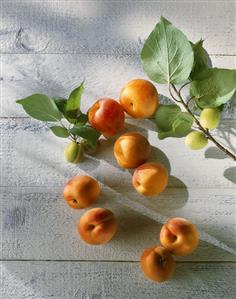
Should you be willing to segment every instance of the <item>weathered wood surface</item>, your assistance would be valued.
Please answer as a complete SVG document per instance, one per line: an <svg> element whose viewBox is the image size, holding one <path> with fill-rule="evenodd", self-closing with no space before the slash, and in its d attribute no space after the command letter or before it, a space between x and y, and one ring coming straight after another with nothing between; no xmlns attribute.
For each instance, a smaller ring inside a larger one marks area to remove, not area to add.
<svg viewBox="0 0 236 299"><path fill-rule="evenodd" d="M175 188L170 188L157 199L141 201L122 192L117 193L115 189L105 185L102 190L102 194L94 207L105 207L111 209L116 216L119 228L116 237L110 242L103 246L88 246L80 240L76 227L80 217L85 211L74 211L66 205L61 194L64 186L47 188L20 187L12 188L0 188L1 194L2 226L2 259L31 259L36 260L40 259L73 260L110 260L137 261L144 249L159 243L158 237L162 223L169 217L180 216L191 219L197 226L200 231L202 240L197 250L190 256L179 260L204 261L235 261L236 244L235 237L235 214L234 207L236 196L234 189L209 189L205 190L193 189L186 190Z"/></svg>
<svg viewBox="0 0 236 299"><path fill-rule="evenodd" d="M18 299L47 299L51 298L62 299L70 299L74 298L85 299L131 299L135 298L142 299L151 299L155 298L164 299L169 298L188 299L192 298L197 299L220 299L224 298L231 299L235 298L236 294L235 279L236 272L235 265L227 263L211 263L207 264L197 263L177 264L175 276L171 281L163 284L157 284L145 279L139 267L139 263L105 262L99 263L87 262L3 262L1 266L2 270L2 298L7 299L17 298Z"/></svg>
<svg viewBox="0 0 236 299"><path fill-rule="evenodd" d="M158 21L161 15L169 19L187 35L190 40L196 41L202 38L206 41L206 46L210 54L235 54L235 1L117 1L32 1L10 1L2 1L0 35L1 53L103 53L122 54L127 53L131 54L139 52L145 39Z"/></svg>
<svg viewBox="0 0 236 299"><path fill-rule="evenodd" d="M232 161L210 144L206 150L194 152L186 149L182 139L157 140L153 124L149 121L128 121L128 130L138 130L148 137L153 146L151 159L159 159L171 169L171 178L167 190L157 198L143 198L134 191L130 183L131 173L118 168L112 155L112 142L103 141L101 152L89 158L78 167L63 162L63 151L66 141L55 138L42 123L26 119L16 119L27 116L14 100L36 92L65 96L85 78L86 89L82 106L85 112L94 100L103 96L118 98L121 87L130 79L141 77L145 78L138 55L145 39L161 15L167 17L193 41L203 38L214 65L218 67L235 68L235 1L123 1L8 0L1 1L0 16L0 168L1 254L2 263L0 284L1 294L4 299L94 298L151 298L206 299L235 298L235 253L236 247L235 198L236 168ZM179 259L175 278L167 283L158 285L145 280L137 262L143 249L158 242L157 237L162 223L169 217L180 216L188 218L196 224L202 234L199 249L190 257ZM111 208L118 218L119 232L112 242L103 247L90 247L81 242L76 231L76 223L84 211L76 211L69 208L62 198L63 185L68 178L79 173L88 173L98 179L102 186L102 194L96 206ZM222 117L232 121L223 121L216 135L229 146L235 148L236 129L234 120L236 110L235 101L227 105ZM158 85L159 94L168 96L167 88ZM169 101L162 96L162 101Z"/></svg>
<svg viewBox="0 0 236 299"><path fill-rule="evenodd" d="M102 97L111 97L118 99L121 88L130 80L137 78L147 78L144 73L138 55L134 56L126 55L89 55L85 54L81 55L51 55L46 54L42 55L38 54L26 55L19 54L15 55L1 55L2 67L2 71L0 83L2 90L0 97L0 116L6 117L23 116L27 116L22 108L14 102L17 99L28 96L34 93L44 93L53 96L57 95L67 97L72 89L80 84L83 79L86 79L85 87L86 87L82 102L82 108L85 112L95 100ZM213 66L225 68L232 68L236 67L236 62L235 57L227 56L212 56ZM236 101L231 101L227 106L222 116L227 119L234 118L236 114ZM158 93L170 97L166 85L157 85ZM166 103L166 99L162 96L161 101Z"/></svg>
<svg viewBox="0 0 236 299"><path fill-rule="evenodd" d="M142 121L142 128L140 121L130 119L126 129L142 131L148 138L153 146L151 159L163 161L170 170L171 176L168 189L160 196L148 199L138 195L134 190L131 184L131 172L118 168L113 156L113 141L103 141L99 152L95 155L88 158L78 166L72 165L63 161L63 150L66 141L53 136L44 125L39 122L27 119L20 119L12 120L6 119L0 121L3 144L2 154L4 158L1 163L2 169L1 187L3 226L3 257L8 258L57 259L82 259L137 260L142 249L157 242L157 237L160 227L152 218L160 223L173 216L181 216L191 219L199 228L202 232L202 241L198 251L187 259L194 260L234 260L235 246L235 192L234 188L235 178L235 168L231 160L223 156L218 152L214 154L214 148L210 146L206 151L194 152L187 150L182 139L167 139L163 141L158 140L149 121ZM61 193L67 179L80 173L87 173L97 178L102 185L103 194L97 206L105 206L112 209L117 216L120 224L120 232L114 240L104 247L89 247L79 241L75 225L83 211L74 211L67 207L62 198ZM232 121L227 121L224 126L227 132L232 125ZM235 141L235 134L230 134L228 141L232 143ZM130 208L122 206L127 204ZM205 155L210 157L205 160Z"/></svg>

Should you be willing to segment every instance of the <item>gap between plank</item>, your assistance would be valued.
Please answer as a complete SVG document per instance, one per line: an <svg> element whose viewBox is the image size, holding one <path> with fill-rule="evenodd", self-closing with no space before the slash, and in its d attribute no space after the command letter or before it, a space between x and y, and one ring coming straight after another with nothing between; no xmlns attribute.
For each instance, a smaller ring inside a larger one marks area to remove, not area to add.
<svg viewBox="0 0 236 299"><path fill-rule="evenodd" d="M139 261L129 260L68 260L48 259L0 259L0 262L71 262L78 263L76 262L83 263L93 263L91 262L100 263L139 263ZM229 260L221 261L223 260L207 261L209 260L203 261L205 260L199 261L178 261L177 259L176 263L181 264L195 264L193 263L202 264L208 263L210 264L219 263L224 264L228 263L232 264L236 264L236 260Z"/></svg>
<svg viewBox="0 0 236 299"><path fill-rule="evenodd" d="M83 52L41 52L22 53L16 52L0 52L0 55L87 55L110 56L139 56L139 53L114 53L94 52L83 53ZM226 56L232 57L236 56L236 53L225 54L221 53L211 53L213 54L208 53L210 57L216 57L223 56L228 57Z"/></svg>

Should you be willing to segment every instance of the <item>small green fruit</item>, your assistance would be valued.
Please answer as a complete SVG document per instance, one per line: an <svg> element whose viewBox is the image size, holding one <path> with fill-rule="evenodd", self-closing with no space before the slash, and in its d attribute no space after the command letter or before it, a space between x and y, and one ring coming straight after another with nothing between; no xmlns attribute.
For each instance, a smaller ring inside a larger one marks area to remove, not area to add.
<svg viewBox="0 0 236 299"><path fill-rule="evenodd" d="M64 153L65 160L71 163L77 164L78 163L83 159L84 149L82 144L79 144L75 142L70 142L66 147Z"/></svg>
<svg viewBox="0 0 236 299"><path fill-rule="evenodd" d="M208 141L208 140L204 134L204 133L196 131L192 131L186 136L185 143L186 146L193 150L198 150L203 148L207 145Z"/></svg>
<svg viewBox="0 0 236 299"><path fill-rule="evenodd" d="M204 108L200 115L200 122L203 127L207 129L215 129L218 125L220 121L220 113L218 109L216 108Z"/></svg>

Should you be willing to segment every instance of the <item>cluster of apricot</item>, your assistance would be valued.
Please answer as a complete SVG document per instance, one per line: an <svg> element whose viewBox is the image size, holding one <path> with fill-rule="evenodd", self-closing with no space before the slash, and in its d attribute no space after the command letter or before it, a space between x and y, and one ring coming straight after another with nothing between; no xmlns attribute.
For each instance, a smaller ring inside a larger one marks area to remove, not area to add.
<svg viewBox="0 0 236 299"><path fill-rule="evenodd" d="M150 279L157 282L163 282L171 278L175 270L175 262L172 255L183 256L191 254L197 246L199 241L199 234L195 226L187 220L183 218L172 218L162 226L160 233L160 242L162 246L156 246L144 250L141 256L141 267L145 275ZM113 237L117 231L117 221L114 215L110 210L103 208L93 208L84 213L80 219L77 227L79 235L83 241L91 245L100 245L109 242ZM89 206L96 202L100 194L100 187L97 181L92 177L85 175L81 175L73 178L68 181L64 189L64 197L69 206L75 209L81 209Z"/></svg>
<svg viewBox="0 0 236 299"><path fill-rule="evenodd" d="M103 99L99 100L89 109L88 118L91 125L105 136L108 137L116 135L124 126L125 114L124 112L135 118L147 118L152 116L155 112L159 103L159 95L154 85L149 81L141 79L129 81L122 90L120 97L120 103L112 99ZM147 196L156 195L163 191L167 185L168 181L168 172L162 164L157 162L145 163L149 157L151 150L148 140L142 135L135 132L122 134L116 141L114 145L114 155L120 167L131 169L135 169L132 180L134 188L141 194Z"/></svg>
<svg viewBox="0 0 236 299"><path fill-rule="evenodd" d="M112 99L104 98L97 101L89 110L88 115L89 123L106 137L110 137L115 135L123 128L125 119L125 112L131 116L137 118L147 118L152 116L155 112L159 103L159 96L157 91L153 84L146 80L138 79L130 82L121 90L120 103ZM168 280L174 272L175 264L172 254L177 255L185 255L189 254L196 248L199 238L198 233L194 225L182 218L173 218L162 227L160 235L160 241L162 245L145 250L141 258L141 266L147 277L155 281L162 282ZM115 142L114 147L114 155L120 167L131 169L135 169L132 179L132 183L137 192L145 196L150 196L157 195L165 189L168 183L168 172L164 165L158 162L147 162L150 155L151 149L149 142L144 136L136 132L122 134ZM78 232L82 240L89 244L95 245L104 244L110 241L117 231L117 222L113 213L109 210L102 208L95 208L86 212L80 219L78 226ZM64 189L64 197L69 206L76 209L86 208L96 202L100 193L100 187L97 181L93 178L89 176L78 176L69 180Z"/></svg>

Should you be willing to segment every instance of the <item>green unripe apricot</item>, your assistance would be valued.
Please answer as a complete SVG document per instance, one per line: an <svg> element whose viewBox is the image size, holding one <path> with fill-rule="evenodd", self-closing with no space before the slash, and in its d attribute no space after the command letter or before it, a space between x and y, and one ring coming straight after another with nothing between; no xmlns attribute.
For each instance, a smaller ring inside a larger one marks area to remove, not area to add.
<svg viewBox="0 0 236 299"><path fill-rule="evenodd" d="M218 125L220 121L220 113L218 109L216 108L206 108L204 109L203 109L200 115L200 124L206 129L215 129Z"/></svg>
<svg viewBox="0 0 236 299"><path fill-rule="evenodd" d="M204 133L196 131L192 131L186 136L185 143L186 146L193 150L198 150L203 148L207 145L208 141L208 140L204 134Z"/></svg>
<svg viewBox="0 0 236 299"><path fill-rule="evenodd" d="M83 159L84 150L83 145L77 143L72 141L72 142L67 145L65 149L64 154L65 160L71 163L77 164L78 163Z"/></svg>

